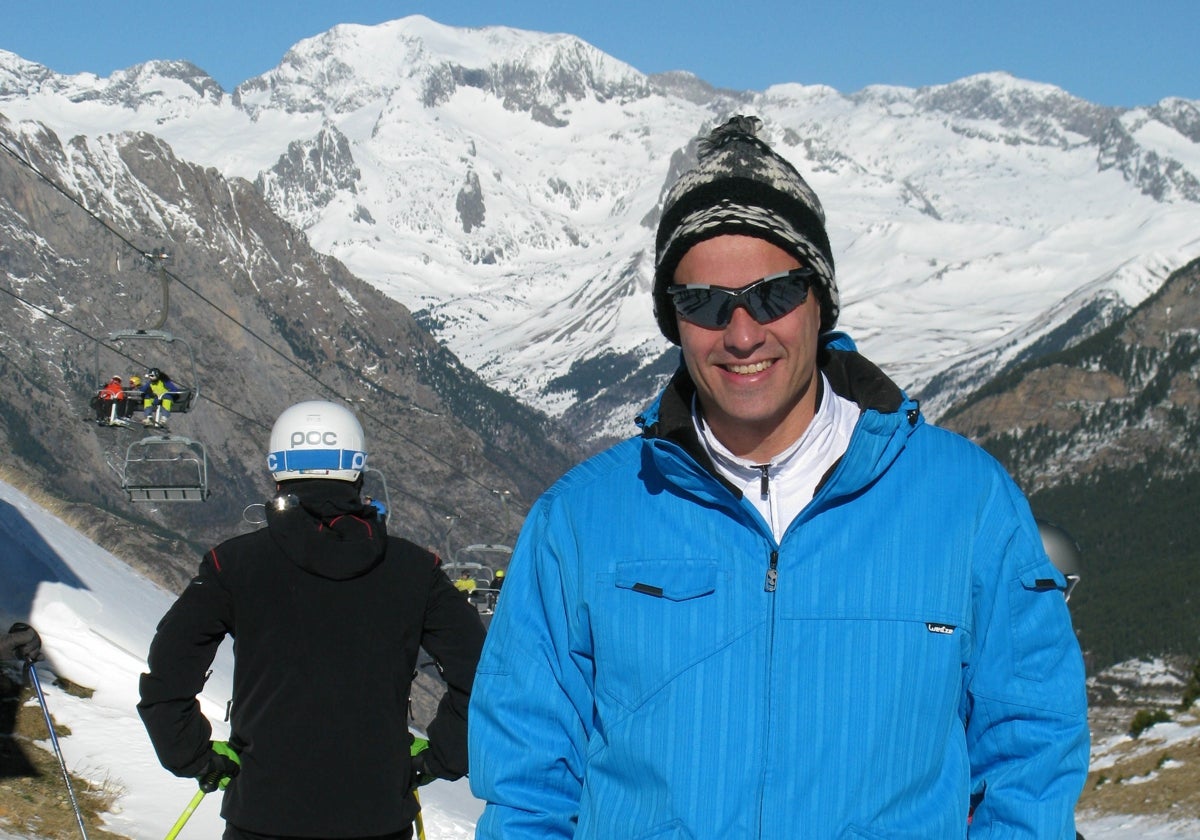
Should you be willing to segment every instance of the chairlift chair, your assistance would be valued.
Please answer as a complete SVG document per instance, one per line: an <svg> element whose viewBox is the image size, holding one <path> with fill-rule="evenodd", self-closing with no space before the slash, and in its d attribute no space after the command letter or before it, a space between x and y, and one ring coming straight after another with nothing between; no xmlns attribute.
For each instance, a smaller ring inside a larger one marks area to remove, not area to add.
<svg viewBox="0 0 1200 840"><path fill-rule="evenodd" d="M127 449L122 477L122 487L131 503L150 502L204 501L209 495L207 476L207 453L203 444L182 436L162 435L145 437L130 444Z"/></svg>
<svg viewBox="0 0 1200 840"><path fill-rule="evenodd" d="M454 564L476 563L493 569L507 566L513 552L512 547L502 544L477 543L466 545L457 551L454 558ZM494 561L488 560L495 557Z"/></svg>
<svg viewBox="0 0 1200 840"><path fill-rule="evenodd" d="M155 341L171 345L177 344L186 350L187 371L188 377L181 382L175 381L181 387L171 409L172 413L187 413L200 393L196 369L195 354L187 341L169 332L158 329L124 329L110 332L107 337L107 341L118 347L124 342ZM99 345L97 345L97 379L101 375L99 363ZM166 363L154 362L147 365L167 367Z"/></svg>
<svg viewBox="0 0 1200 840"><path fill-rule="evenodd" d="M508 545L478 543L465 546L456 552L454 559L443 564L444 570L452 581L465 570L476 580L476 588L467 595L468 599L477 609L481 615L489 616L494 612L500 591L494 587L495 567L506 567L513 550ZM500 555L499 563L495 565L488 561L490 556Z"/></svg>

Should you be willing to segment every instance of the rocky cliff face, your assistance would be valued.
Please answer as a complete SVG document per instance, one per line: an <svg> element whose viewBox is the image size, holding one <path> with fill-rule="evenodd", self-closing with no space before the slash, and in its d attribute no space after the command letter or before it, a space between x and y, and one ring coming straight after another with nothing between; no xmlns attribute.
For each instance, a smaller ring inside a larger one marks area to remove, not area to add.
<svg viewBox="0 0 1200 840"><path fill-rule="evenodd" d="M1195 261L1171 276L1161 289L1128 316L1068 349L1018 366L945 415L942 422L1000 451L1018 479L1031 490L1052 486L1064 478L1084 476L1104 467L1129 468L1159 455L1168 474L1200 474L1200 333L1200 261Z"/></svg>

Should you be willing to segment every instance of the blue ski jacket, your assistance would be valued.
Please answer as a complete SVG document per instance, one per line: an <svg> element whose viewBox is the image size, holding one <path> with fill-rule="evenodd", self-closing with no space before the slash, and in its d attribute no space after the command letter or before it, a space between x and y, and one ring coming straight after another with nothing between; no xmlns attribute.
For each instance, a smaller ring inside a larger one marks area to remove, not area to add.
<svg viewBox="0 0 1200 840"><path fill-rule="evenodd" d="M536 502L520 535L477 673L471 704L469 742L472 790L487 802L477 838L627 840L1026 838L1074 840L1073 810L1087 773L1089 746L1083 664L1061 591L1066 582L1046 558L1027 502L1001 466L973 443L923 421L916 404L856 352L848 338L834 334L823 349L823 368L834 390L863 408L848 449L777 543L757 511L714 471L693 431L689 413L694 387L683 367L640 422L644 432L575 467Z"/></svg>

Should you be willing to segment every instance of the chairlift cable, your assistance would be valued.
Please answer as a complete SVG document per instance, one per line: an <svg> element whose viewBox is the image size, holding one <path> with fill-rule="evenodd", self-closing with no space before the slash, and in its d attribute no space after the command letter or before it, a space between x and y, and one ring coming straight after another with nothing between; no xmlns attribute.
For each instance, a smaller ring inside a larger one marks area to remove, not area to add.
<svg viewBox="0 0 1200 840"><path fill-rule="evenodd" d="M327 392L348 403L352 401L321 381L314 375L256 333L256 332L223 309L198 290L185 282L174 273L162 266L160 261L158 269L166 279L173 280L255 339L286 363L294 367ZM0 147L41 179L74 204L117 238L145 259L152 260L156 258L155 253L144 251L138 247L128 238L66 191L63 187L40 171L4 142L0 140ZM377 418L364 411L365 415L387 427ZM443 461L448 466L452 466L449 462Z"/></svg>
<svg viewBox="0 0 1200 840"><path fill-rule="evenodd" d="M35 310L41 314L93 342L100 342L102 339L66 321L52 312L9 289L0 286L0 293L8 295L26 306ZM236 409L221 402L207 395L203 398L250 424L269 431L269 426L254 418L249 417ZM116 348L109 348L112 352L131 362L141 361Z"/></svg>

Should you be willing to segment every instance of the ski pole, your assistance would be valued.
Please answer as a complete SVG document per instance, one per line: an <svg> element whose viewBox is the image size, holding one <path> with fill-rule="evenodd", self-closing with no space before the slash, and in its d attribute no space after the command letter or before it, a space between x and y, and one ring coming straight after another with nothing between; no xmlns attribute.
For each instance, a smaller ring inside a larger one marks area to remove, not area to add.
<svg viewBox="0 0 1200 840"><path fill-rule="evenodd" d="M165 840L174 840L188 821L206 795L205 791L201 788L192 798L166 836Z"/></svg>
<svg viewBox="0 0 1200 840"><path fill-rule="evenodd" d="M415 823L417 831L417 836L418 840L426 840L420 801L417 791L414 788L413 794L418 806L418 811L415 818Z"/></svg>
<svg viewBox="0 0 1200 840"><path fill-rule="evenodd" d="M84 820L72 787L69 774L54 728L52 721L32 658L26 658L26 669L41 706L52 744L80 830L83 840L88 840Z"/></svg>

